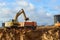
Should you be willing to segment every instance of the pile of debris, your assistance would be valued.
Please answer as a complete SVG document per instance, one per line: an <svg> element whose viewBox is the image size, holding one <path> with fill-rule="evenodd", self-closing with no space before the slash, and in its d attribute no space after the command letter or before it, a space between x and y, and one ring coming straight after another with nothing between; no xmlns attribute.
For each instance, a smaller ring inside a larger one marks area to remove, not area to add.
<svg viewBox="0 0 60 40"><path fill-rule="evenodd" d="M47 30L44 26L44 28L36 29L37 30L32 30L28 32L22 33L21 29L14 29L16 28L10 29L6 29L4 28L0 29L0 40L60 40L60 28L59 27L57 28L47 28ZM21 38L22 35L23 38Z"/></svg>

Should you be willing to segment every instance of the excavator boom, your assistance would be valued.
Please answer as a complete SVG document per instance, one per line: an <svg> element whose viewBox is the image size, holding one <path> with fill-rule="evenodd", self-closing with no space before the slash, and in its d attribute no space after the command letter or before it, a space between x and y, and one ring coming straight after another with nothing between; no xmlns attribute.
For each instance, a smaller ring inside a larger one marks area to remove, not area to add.
<svg viewBox="0 0 60 40"><path fill-rule="evenodd" d="M23 9L21 9L16 15L14 19L14 21L17 21L17 19L19 16L19 15L23 14L24 16L24 20L26 21L30 19L28 18L27 18L25 13Z"/></svg>

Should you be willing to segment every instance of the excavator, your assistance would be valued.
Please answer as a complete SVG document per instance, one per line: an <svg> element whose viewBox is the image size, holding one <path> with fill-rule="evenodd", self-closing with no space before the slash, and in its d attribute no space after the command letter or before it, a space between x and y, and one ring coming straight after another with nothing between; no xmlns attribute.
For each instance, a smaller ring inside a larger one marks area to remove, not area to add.
<svg viewBox="0 0 60 40"><path fill-rule="evenodd" d="M2 24L3 27L10 28L27 28L36 29L37 23L33 21L29 21L29 18L27 18L25 13L23 9L21 9L16 15L13 20L12 18L12 21L6 22ZM23 14L25 22L18 22L18 17L22 14Z"/></svg>

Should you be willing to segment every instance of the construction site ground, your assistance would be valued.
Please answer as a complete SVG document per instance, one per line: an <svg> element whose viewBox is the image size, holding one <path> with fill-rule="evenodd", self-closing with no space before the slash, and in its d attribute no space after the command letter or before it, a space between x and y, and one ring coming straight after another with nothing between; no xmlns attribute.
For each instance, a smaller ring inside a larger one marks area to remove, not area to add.
<svg viewBox="0 0 60 40"><path fill-rule="evenodd" d="M44 27L46 26L41 27L43 26L40 26L36 28L36 30L29 29L25 29L15 28L9 28L11 29L5 28L0 28L0 40L60 40L60 27L48 26ZM22 38L21 39L21 37L22 37Z"/></svg>

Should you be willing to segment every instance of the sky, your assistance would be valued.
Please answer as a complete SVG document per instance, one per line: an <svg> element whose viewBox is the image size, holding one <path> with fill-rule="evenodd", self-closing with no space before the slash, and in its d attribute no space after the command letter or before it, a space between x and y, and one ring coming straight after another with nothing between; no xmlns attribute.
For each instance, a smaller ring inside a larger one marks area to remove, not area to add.
<svg viewBox="0 0 60 40"><path fill-rule="evenodd" d="M0 25L1 27L3 22L12 21L10 20L14 19L14 17L19 10L24 9L26 16L29 17L30 20L28 21L33 21L37 22L37 25L53 25L54 23L54 15L60 14L60 0L0 0ZM24 19L23 15L22 15L18 17L18 21L21 22L25 21L24 20Z"/></svg>

